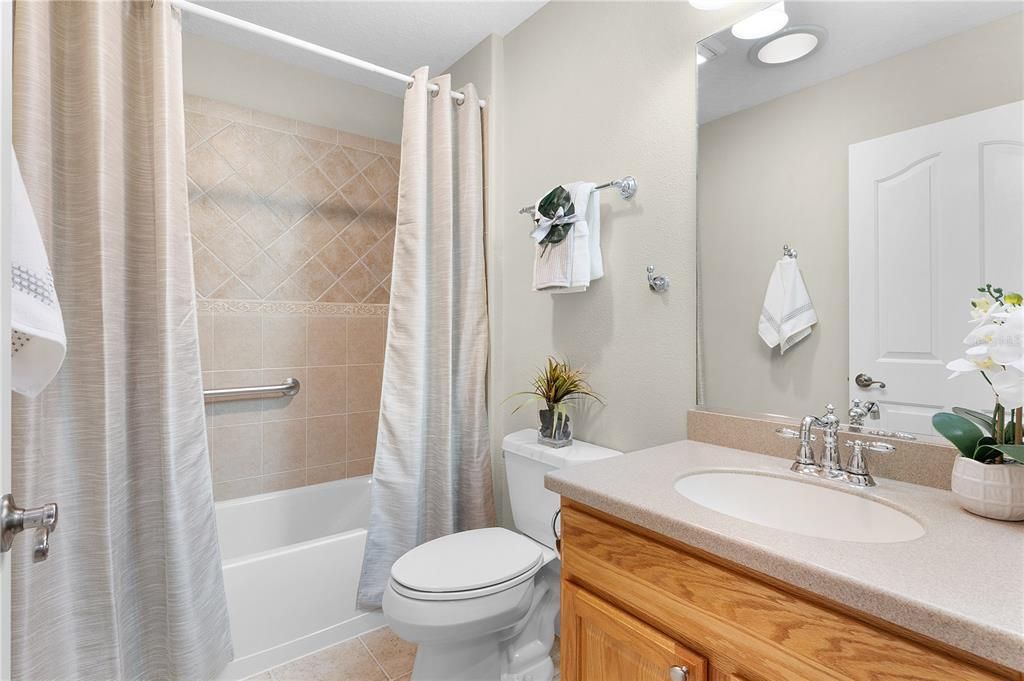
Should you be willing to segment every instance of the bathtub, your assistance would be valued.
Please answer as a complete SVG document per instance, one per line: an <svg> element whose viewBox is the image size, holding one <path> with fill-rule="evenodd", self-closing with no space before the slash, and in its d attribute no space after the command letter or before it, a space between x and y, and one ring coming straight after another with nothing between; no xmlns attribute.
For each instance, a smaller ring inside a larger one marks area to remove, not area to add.
<svg viewBox="0 0 1024 681"><path fill-rule="evenodd" d="M216 514L235 658L218 679L222 681L236 681L384 625L380 611L365 612L356 608L356 592L364 550L369 509L370 477L365 476L216 503Z"/></svg>

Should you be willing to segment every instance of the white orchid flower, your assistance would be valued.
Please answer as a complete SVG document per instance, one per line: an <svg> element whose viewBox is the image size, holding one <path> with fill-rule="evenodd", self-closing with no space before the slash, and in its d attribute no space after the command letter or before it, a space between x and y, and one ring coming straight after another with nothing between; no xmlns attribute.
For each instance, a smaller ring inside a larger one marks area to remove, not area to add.
<svg viewBox="0 0 1024 681"><path fill-rule="evenodd" d="M952 379L964 374L981 371L988 373L1000 373L1005 370L1003 366L993 361L987 353L979 357L969 355L972 350L968 350L968 356L965 358L960 358L952 361L946 365L946 369L955 372L948 377Z"/></svg>
<svg viewBox="0 0 1024 681"><path fill-rule="evenodd" d="M970 322L975 323L980 325L990 323L993 318L996 318L1004 312L1004 305L999 302L993 302L986 298L981 298L977 299L972 299L971 317Z"/></svg>
<svg viewBox="0 0 1024 681"><path fill-rule="evenodd" d="M1018 309L1008 312L1002 322L994 325L996 327L992 332L987 341L987 353L993 361L1000 364L1016 366L1024 361L1024 309Z"/></svg>
<svg viewBox="0 0 1024 681"><path fill-rule="evenodd" d="M991 343L995 332L999 329L1000 325L995 323L985 323L979 325L970 332L964 339L964 344L971 345L987 345Z"/></svg>
<svg viewBox="0 0 1024 681"><path fill-rule="evenodd" d="M1024 406L1024 370L1011 367L1004 371L991 377L993 390L997 393L999 402L1009 411Z"/></svg>

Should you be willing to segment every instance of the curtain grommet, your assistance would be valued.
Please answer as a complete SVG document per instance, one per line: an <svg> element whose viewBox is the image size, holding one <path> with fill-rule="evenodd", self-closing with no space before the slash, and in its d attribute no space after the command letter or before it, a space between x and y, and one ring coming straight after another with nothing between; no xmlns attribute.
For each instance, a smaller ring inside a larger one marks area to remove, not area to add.
<svg viewBox="0 0 1024 681"><path fill-rule="evenodd" d="M461 106L465 103L466 99L466 96L464 92L459 92L460 96L461 94L461 99L457 99L455 103L459 106Z"/></svg>
<svg viewBox="0 0 1024 681"><path fill-rule="evenodd" d="M407 89L412 89L415 84L415 80L414 80L407 83Z"/></svg>
<svg viewBox="0 0 1024 681"><path fill-rule="evenodd" d="M438 89L431 91L431 95L429 95L433 98L436 98L439 94L440 93L440 89L438 86Z"/></svg>

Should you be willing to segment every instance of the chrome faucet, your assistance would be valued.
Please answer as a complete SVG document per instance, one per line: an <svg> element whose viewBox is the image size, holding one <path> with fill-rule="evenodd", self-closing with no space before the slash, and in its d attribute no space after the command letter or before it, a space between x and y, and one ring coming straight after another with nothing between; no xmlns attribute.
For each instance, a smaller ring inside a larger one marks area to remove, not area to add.
<svg viewBox="0 0 1024 681"><path fill-rule="evenodd" d="M799 439L800 443L796 459L791 466L791 470L799 473L816 475L820 474L821 466L816 462L811 443L817 438L812 434L811 429L817 417L809 416L802 420L799 432L789 428L780 428L775 431L780 437L792 439Z"/></svg>
<svg viewBox="0 0 1024 681"><path fill-rule="evenodd" d="M880 418L879 407L877 402L871 401L863 403L858 399L853 399L848 413L850 426L864 426L864 419L869 416L872 420L876 420Z"/></svg>
<svg viewBox="0 0 1024 681"><path fill-rule="evenodd" d="M824 416L815 418L815 424L824 430L824 450L821 457L821 476L830 479L841 479L845 477L838 446L838 433L840 426L840 420L835 414L834 406L828 403Z"/></svg>
<svg viewBox="0 0 1024 681"><path fill-rule="evenodd" d="M835 416L833 405L829 404L823 417L807 416L802 419L800 432L787 428L780 428L775 431L780 437L800 439L800 445L795 462L791 465L791 470L798 473L814 475L831 479L842 479L845 474L842 468L838 446L839 418ZM821 427L824 432L824 449L820 463L816 461L811 443L816 438L811 432L811 427Z"/></svg>
<svg viewBox="0 0 1024 681"><path fill-rule="evenodd" d="M891 453L896 450L895 446L881 442L863 442L859 440L845 442L846 446L851 447L852 451L846 470L846 481L853 486L862 487L874 487L876 483L867 468L867 462L863 454L864 449L875 452L884 453Z"/></svg>

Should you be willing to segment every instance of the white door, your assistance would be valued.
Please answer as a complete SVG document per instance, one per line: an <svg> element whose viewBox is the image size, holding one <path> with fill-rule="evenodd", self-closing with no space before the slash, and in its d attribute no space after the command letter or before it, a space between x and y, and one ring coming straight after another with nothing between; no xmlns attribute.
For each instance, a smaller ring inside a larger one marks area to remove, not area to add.
<svg viewBox="0 0 1024 681"><path fill-rule="evenodd" d="M10 339L10 192L11 108L13 1L0 0L0 91L0 337ZM10 367L10 350L3 350L0 354L0 495L10 490L11 468L10 400L11 392ZM8 553L0 553L0 679L10 679L10 653L11 647L10 624L10 559Z"/></svg>
<svg viewBox="0 0 1024 681"><path fill-rule="evenodd" d="M932 413L958 406L991 411L994 395L978 374L948 380L947 362L962 356L970 315L969 298L979 295L975 289L988 283L1018 292L1024 287L1024 105L1017 102L856 144L849 147L850 359L849 374L850 398L878 401L882 420L867 422L882 429L930 433ZM854 380L861 373L886 384L862 388Z"/></svg>

